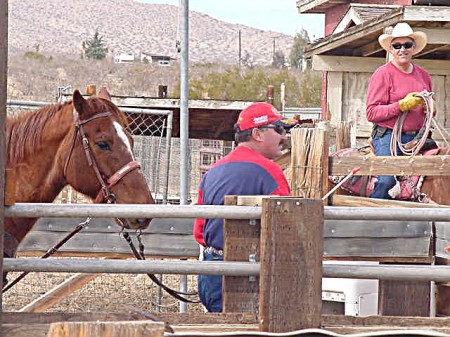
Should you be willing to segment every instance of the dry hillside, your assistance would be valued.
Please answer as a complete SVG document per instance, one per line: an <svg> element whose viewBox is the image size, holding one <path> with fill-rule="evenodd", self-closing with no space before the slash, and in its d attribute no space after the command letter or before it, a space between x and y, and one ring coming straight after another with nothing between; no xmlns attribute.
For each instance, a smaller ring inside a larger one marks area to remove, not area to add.
<svg viewBox="0 0 450 337"><path fill-rule="evenodd" d="M9 44L11 52L22 51L35 51L38 47L40 52L48 56L57 53L80 55L82 41L92 38L96 29L103 36L112 55L125 52L138 55L142 52L178 57L175 48L179 35L178 31L179 11L177 6L140 3L133 0L9 0ZM272 60L274 40L277 48L288 57L293 38L282 34L224 22L197 12L190 12L190 60L194 62L213 62L236 63L238 56L238 31L241 30L242 38L242 53L248 52L255 63L268 64Z"/></svg>

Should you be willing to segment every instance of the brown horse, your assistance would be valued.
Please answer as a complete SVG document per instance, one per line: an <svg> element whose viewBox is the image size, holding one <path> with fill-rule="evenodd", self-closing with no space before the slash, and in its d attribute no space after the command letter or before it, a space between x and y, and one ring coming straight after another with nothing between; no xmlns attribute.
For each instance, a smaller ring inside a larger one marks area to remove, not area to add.
<svg viewBox="0 0 450 337"><path fill-rule="evenodd" d="M7 151L7 169L15 178L16 185L14 196L16 202L39 203L52 202L66 185L70 185L77 191L93 199L98 203L106 202L113 203L154 204L153 198L143 175L132 153L132 138L127 129L127 118L112 102L109 93L103 88L97 97L84 99L78 90L74 92L72 101L48 106L7 119L6 137ZM5 256L13 258L18 245L36 222L37 218L5 218ZM125 228L144 229L149 225L151 219L120 219Z"/></svg>

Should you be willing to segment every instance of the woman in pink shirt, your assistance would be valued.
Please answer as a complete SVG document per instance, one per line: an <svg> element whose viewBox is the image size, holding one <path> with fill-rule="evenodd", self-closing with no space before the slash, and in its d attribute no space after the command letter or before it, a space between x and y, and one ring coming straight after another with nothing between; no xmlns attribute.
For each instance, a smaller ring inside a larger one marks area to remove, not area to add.
<svg viewBox="0 0 450 337"><path fill-rule="evenodd" d="M378 68L371 77L367 91L366 110L367 119L374 124L372 136L375 154L379 156L391 156L390 146L392 131L399 115L403 112L407 112L402 128L402 143L406 143L412 140L421 128L425 119L423 103L422 99L415 96L415 93L424 91L431 92L432 86L430 74L421 67L412 63L412 56L423 50L427 43L427 37L425 33L417 31L415 33L407 23L398 23L393 29L391 34L382 34L379 38L380 45L393 56L392 61ZM375 198L392 199L388 192L396 183L395 177L389 176L379 176L375 185L374 190L370 197ZM397 151L397 155L401 155L401 151Z"/></svg>

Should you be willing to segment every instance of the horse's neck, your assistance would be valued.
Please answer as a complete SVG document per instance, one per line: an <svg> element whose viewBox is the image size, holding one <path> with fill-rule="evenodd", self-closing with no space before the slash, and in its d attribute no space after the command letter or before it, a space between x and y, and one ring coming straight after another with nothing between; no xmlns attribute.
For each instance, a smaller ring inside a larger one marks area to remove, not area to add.
<svg viewBox="0 0 450 337"><path fill-rule="evenodd" d="M63 143L67 143L68 134L71 133L72 120L72 116L71 112L61 110L57 118L49 121L46 125L39 144L36 144L33 155L23 159L18 163L8 168L14 171L15 183L16 189L14 198L16 202L52 202L66 184L63 172L64 160L67 153L61 150Z"/></svg>

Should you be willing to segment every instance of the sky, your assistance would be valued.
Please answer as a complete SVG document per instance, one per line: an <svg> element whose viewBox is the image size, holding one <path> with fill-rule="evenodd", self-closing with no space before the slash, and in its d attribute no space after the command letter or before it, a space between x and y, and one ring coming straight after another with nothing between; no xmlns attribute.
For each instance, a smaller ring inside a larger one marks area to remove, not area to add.
<svg viewBox="0 0 450 337"><path fill-rule="evenodd" d="M296 5L296 0L189 0L189 10L203 13L220 20L236 24L241 24L265 30L269 30L286 34L293 36L303 28L307 31L311 40L313 40L324 36L324 16L321 14L299 14ZM146 3L179 5L180 0L137 0Z"/></svg>

